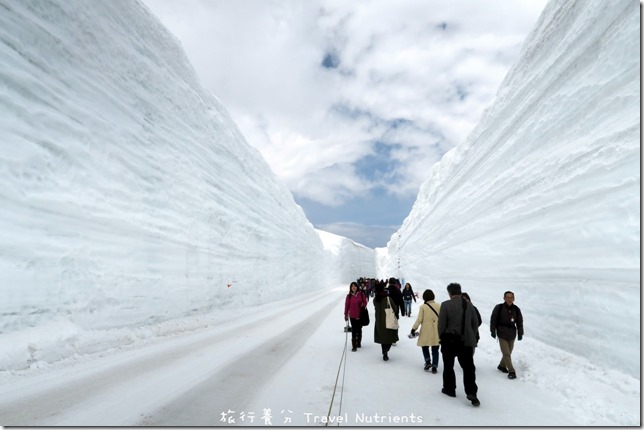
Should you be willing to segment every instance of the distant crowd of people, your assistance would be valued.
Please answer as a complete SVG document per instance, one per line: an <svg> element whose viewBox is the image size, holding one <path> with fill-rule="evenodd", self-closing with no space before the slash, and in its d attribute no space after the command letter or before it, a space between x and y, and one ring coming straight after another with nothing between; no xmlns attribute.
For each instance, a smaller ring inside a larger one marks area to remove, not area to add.
<svg viewBox="0 0 644 430"><path fill-rule="evenodd" d="M446 287L449 299L439 304L435 302L435 293L430 289L425 290L422 296L423 302L420 306L409 337L418 337L417 344L422 350L425 370L436 374L439 363L439 347L443 360L443 381L442 394L456 398L456 381L454 366L456 358L463 370L464 392L474 406L479 406L474 361L474 352L480 339L479 330L482 320L480 313L458 283L451 283ZM411 317L412 301L417 302L417 296L409 282L402 287L399 279L393 277L386 281L363 277L351 283L345 302L344 318L350 325L352 336L352 351L357 351L361 344L365 310L371 297L374 305L374 342L380 344L383 360L388 362L390 349L398 340L398 320L401 315ZM511 357L515 340L522 340L524 332L521 310L514 303L514 292L506 291L503 297L504 301L494 307L490 319L491 337L498 338L501 354L501 359L497 369L506 374L509 379L516 379L516 373Z"/></svg>

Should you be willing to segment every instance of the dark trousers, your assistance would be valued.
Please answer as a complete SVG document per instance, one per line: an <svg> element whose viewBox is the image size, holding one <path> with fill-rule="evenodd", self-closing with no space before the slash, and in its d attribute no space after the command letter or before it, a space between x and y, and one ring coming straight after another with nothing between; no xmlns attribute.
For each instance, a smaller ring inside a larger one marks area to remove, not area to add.
<svg viewBox="0 0 644 430"><path fill-rule="evenodd" d="M439 357L439 346L437 345L435 346L431 346L431 357L430 354L430 347L428 346L421 346L422 350L425 361L425 363L431 363L432 367L438 367Z"/></svg>
<svg viewBox="0 0 644 430"><path fill-rule="evenodd" d="M352 338L361 338L362 336L362 327L361 323L359 319L350 318L351 324Z"/></svg>
<svg viewBox="0 0 644 430"><path fill-rule="evenodd" d="M459 363L463 371L463 381L466 394L476 395L478 388L476 384L475 366L473 359L473 347L467 347L458 341L454 343L445 343L441 345L441 351L443 359L443 388L450 393L455 393L456 389L456 379L454 369L455 358L458 358Z"/></svg>
<svg viewBox="0 0 644 430"><path fill-rule="evenodd" d="M382 355L390 351L392 344L381 344Z"/></svg>

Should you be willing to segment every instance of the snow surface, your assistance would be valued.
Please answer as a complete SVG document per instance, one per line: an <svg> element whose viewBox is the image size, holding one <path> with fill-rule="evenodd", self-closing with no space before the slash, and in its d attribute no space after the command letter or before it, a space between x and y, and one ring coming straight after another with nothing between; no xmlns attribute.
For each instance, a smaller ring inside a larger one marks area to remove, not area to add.
<svg viewBox="0 0 644 430"><path fill-rule="evenodd" d="M639 4L635 1L609 2L577 2L551 1L523 46L522 53L499 89L495 102L488 108L467 140L449 152L432 168L407 219L387 245L387 260L380 266L381 274L394 273L404 278L417 288L443 291L449 282L460 282L478 306L487 323L494 304L502 302L504 291L512 290L525 318L525 336L592 360L595 366L611 368L640 379L640 66ZM534 366L534 359L525 362L526 367Z"/></svg>
<svg viewBox="0 0 644 430"><path fill-rule="evenodd" d="M374 250L342 236L320 230L316 230L330 259L327 266L332 268L326 277L330 279L330 285L335 285L340 283L348 285L353 281L362 276L371 277L375 277L376 273L376 254Z"/></svg>
<svg viewBox="0 0 644 430"><path fill-rule="evenodd" d="M6 425L49 426L163 426L268 425L263 418L270 415L273 426L318 426L329 417L344 426L541 426L640 425L639 380L609 368L596 366L585 359L528 337L518 344L513 355L519 378L512 381L496 369L500 355L497 342L484 335L475 354L481 407L473 408L465 398L457 365L457 398L441 395L441 375L424 372L421 349L406 336L414 322L418 304L412 304L412 318L401 318L401 340L392 349L388 363L382 360L380 345L373 343L373 324L363 329L363 346L356 352L344 350L350 342L343 330L343 302L348 286L320 290L259 306L224 309L219 312L174 323L189 329L101 352L70 358L38 368L0 373L0 422ZM199 321L201 327L188 326ZM373 302L368 305L373 316Z"/></svg>
<svg viewBox="0 0 644 430"><path fill-rule="evenodd" d="M2 2L0 38L3 61L0 140L3 149L0 161L0 175L5 185L0 192L4 216L0 217L0 280L5 298L0 304L0 369L22 369L78 354L91 353L171 330L172 324L159 324L191 315L202 315L227 307L263 303L375 273L374 251L348 239L315 230L284 185L279 182L257 150L248 145L218 100L203 89L177 41L141 3L130 1L92 3L74 2Z"/></svg>
<svg viewBox="0 0 644 430"><path fill-rule="evenodd" d="M257 150L247 144L219 101L203 89L177 41L139 1L86 2L2 2L0 6L0 56L4 65L0 71L0 177L3 183L0 193L0 283L4 294L0 306L0 339L10 346L0 351L0 369L23 368L35 362L56 360L74 353L88 352L105 347L99 334L87 345L78 339L82 331L138 327L237 305L256 304L327 286L328 256L318 235L285 186L279 182ZM38 333L54 331L56 337L41 337Z"/></svg>
<svg viewBox="0 0 644 430"><path fill-rule="evenodd" d="M551 2L498 95L472 136L431 171L412 212L386 249L371 250L342 237L315 230L255 149L248 146L221 104L200 85L178 42L139 1L0 1L0 176L4 185L0 191L0 425L233 425L222 418L236 418L237 424L256 425L269 407L276 425L319 425L331 408L331 416L347 416L347 425L394 425L397 416L406 425L640 425L639 326L639 199L638 139L639 70L635 3ZM344 355L343 303L348 281L377 271L380 276L401 275L419 291L434 287L438 301L446 300L445 284L460 280L485 318L476 360L481 408L470 407L460 386L455 400L440 394L440 376L422 371L421 349L405 336L415 319L402 319L401 340L385 364L373 339L373 325L366 328L361 351ZM488 313L507 288L515 290L526 321L526 338L515 347L514 359L519 379L511 381L495 369L500 356L496 342L486 335ZM412 413L424 421L409 422Z"/></svg>

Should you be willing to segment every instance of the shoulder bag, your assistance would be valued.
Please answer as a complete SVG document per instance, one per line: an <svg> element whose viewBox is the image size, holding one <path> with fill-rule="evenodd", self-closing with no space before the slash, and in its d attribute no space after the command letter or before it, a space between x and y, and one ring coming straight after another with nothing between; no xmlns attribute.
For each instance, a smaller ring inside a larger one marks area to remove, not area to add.
<svg viewBox="0 0 644 430"><path fill-rule="evenodd" d="M363 327L369 325L370 321L368 309L365 307L364 306L361 310L360 317L360 322Z"/></svg>
<svg viewBox="0 0 644 430"><path fill-rule="evenodd" d="M427 303L425 303L436 315L438 318L439 316L435 309L432 307Z"/></svg>
<svg viewBox="0 0 644 430"><path fill-rule="evenodd" d="M390 301L389 297L387 297L387 307L385 308L386 320L386 327L387 329L398 330L399 326L398 320L396 317L392 307Z"/></svg>

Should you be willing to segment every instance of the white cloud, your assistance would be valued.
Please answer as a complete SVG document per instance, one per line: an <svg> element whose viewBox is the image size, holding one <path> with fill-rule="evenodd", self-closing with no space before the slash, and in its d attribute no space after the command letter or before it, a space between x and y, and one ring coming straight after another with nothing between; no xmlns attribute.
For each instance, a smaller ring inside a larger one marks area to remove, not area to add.
<svg viewBox="0 0 644 430"><path fill-rule="evenodd" d="M158 17L177 35L206 86L222 100L250 144L259 149L274 171L296 195L328 205L336 205L366 192L380 182L363 180L352 163L373 152L372 144L377 141L401 146L391 154L400 164L388 177L396 177L398 182L385 184L392 194L415 196L428 170L445 152L465 139L484 109L493 99L499 85L518 54L523 40L536 21L546 0L525 2L489 1L313 1L202 1L144 0ZM388 132L388 123L402 117L414 125ZM326 53L332 53L338 67L330 70L320 67ZM332 109L339 104L363 115L347 117Z"/></svg>

